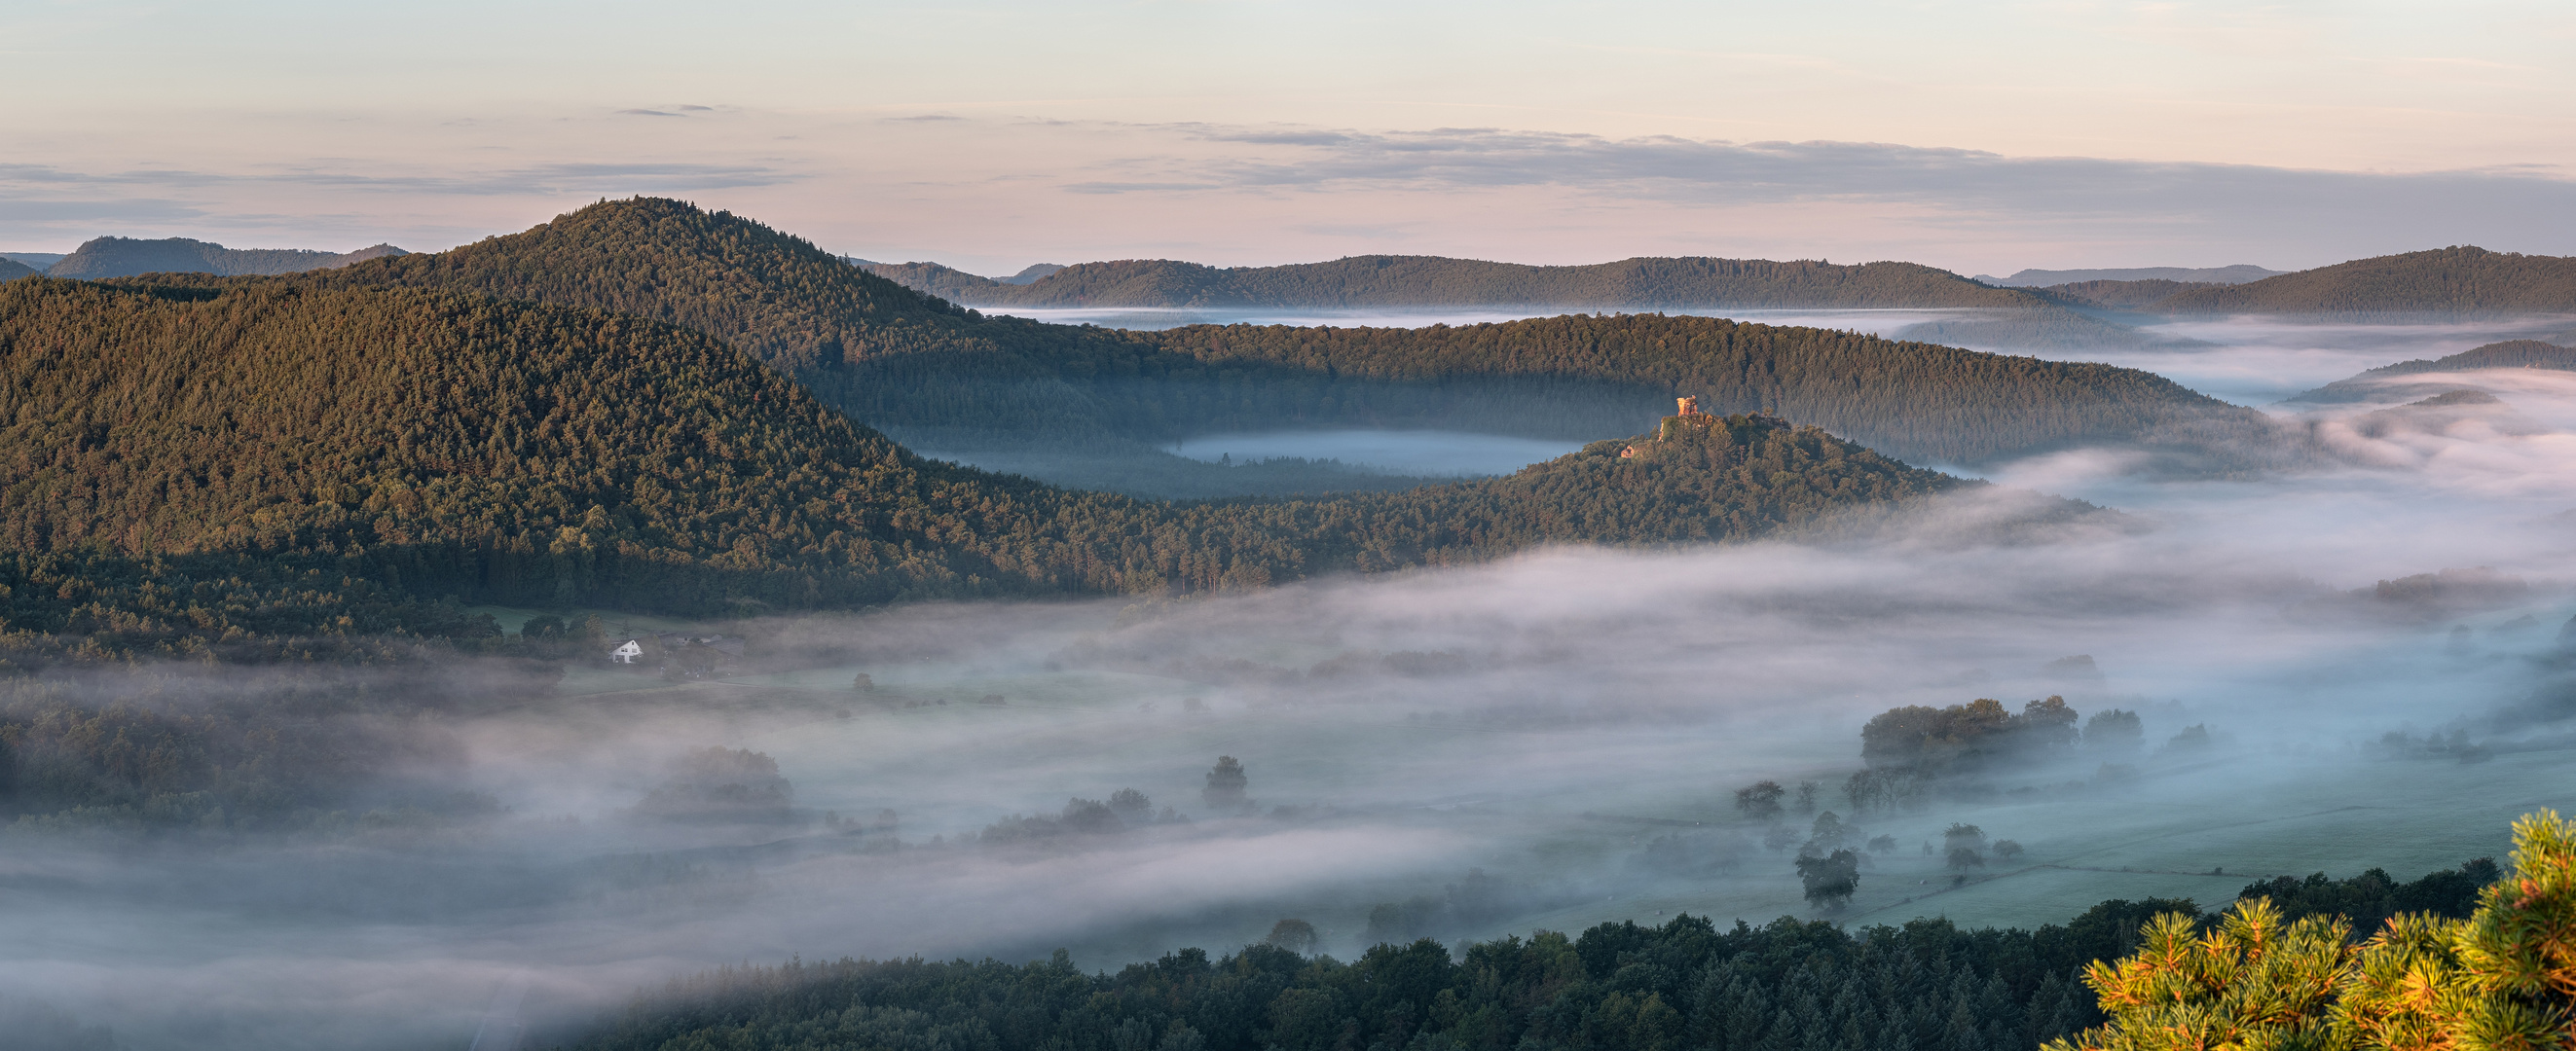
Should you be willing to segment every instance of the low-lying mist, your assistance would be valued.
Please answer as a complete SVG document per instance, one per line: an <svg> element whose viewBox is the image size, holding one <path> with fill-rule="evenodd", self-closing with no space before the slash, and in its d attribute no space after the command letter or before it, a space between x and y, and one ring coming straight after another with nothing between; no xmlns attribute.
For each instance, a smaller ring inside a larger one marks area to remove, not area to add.
<svg viewBox="0 0 2576 1051"><path fill-rule="evenodd" d="M2125 474L2115 453L2066 453L1993 471L1998 487L1945 499L1862 536L1671 551L1545 550L1484 567L1338 580L1205 599L912 606L852 615L702 626L751 643L704 675L658 674L581 654L559 683L458 657L441 683L336 679L389 700L312 732L354 764L289 787L341 802L257 829L96 813L32 817L0 834L0 989L145 1048L495 1047L594 1017L637 989L718 964L845 955L1040 957L1060 946L1094 969L1195 945L1224 952L1299 917L1339 956L1386 938L1466 939L1684 912L1758 922L1788 913L1865 924L1944 914L1963 923L2037 926L2112 897L2226 899L2257 877L2382 866L2402 879L2500 851L2510 817L2563 796L2576 696L2565 682L2576 518L2576 377L2472 376L2497 402L2415 409L2357 405L2294 418L2354 466L2258 480L2171 482ZM1998 699L2009 713L2054 695L2078 713L2072 741L1991 755L1894 788L1862 777L1861 727L1888 709ZM273 690L251 673L193 666L50 672L39 687L96 709L126 704L181 720ZM1858 891L1838 910L1805 901L1793 857L1827 835L1863 855ZM2031 488L2118 509L2000 542L1978 528ZM1977 826L1973 865L1950 855L1952 825Z"/></svg>

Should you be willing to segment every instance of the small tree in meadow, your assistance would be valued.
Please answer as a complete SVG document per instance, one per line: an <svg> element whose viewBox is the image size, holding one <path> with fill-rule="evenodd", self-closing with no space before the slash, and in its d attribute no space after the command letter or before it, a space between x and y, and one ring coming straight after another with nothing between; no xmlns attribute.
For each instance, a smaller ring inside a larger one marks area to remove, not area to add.
<svg viewBox="0 0 2576 1051"><path fill-rule="evenodd" d="M1838 910L1845 906L1856 891L1859 877L1859 855L1847 849L1839 849L1820 857L1801 857L1794 864L1801 879L1804 897L1809 903L1829 912Z"/></svg>

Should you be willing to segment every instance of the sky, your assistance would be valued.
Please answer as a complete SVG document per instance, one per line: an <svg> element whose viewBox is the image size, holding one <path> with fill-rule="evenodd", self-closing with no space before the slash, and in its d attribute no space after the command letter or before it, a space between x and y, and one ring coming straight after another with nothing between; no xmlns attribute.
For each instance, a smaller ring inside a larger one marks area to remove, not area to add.
<svg viewBox="0 0 2576 1051"><path fill-rule="evenodd" d="M588 4L533 2L420 5L0 0L0 52L15 88L0 130L0 251L64 251L95 235L191 236L243 247L438 249L524 228L601 197L665 193L758 218L835 250L880 260L932 259L995 275L1033 263L1147 256L1255 266L1388 251L1562 264L1678 254L1923 262L1972 274L2042 268L2253 263L2283 269L2451 244L2576 254L2576 13L2549 3L1744 3L1306 2Z"/></svg>

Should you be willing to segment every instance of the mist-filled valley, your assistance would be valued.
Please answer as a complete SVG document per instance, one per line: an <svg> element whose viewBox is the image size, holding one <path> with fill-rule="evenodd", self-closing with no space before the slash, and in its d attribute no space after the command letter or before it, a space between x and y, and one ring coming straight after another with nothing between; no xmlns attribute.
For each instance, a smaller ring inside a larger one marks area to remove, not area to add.
<svg viewBox="0 0 2576 1051"><path fill-rule="evenodd" d="M27 276L0 286L0 807L0 1027L44 1048L1084 1047L1121 1051L1517 1047L1891 1047L1980 1051L2065 1038L2109 1018L2086 966L2130 954L2160 913L2214 930L2241 895L2366 930L2405 910L2461 921L2493 903L2515 818L2551 806L2576 737L2576 365L2563 312L2117 314L2103 286L2083 306L1371 315L1110 329L980 313L899 285L750 219L645 197L593 205L516 235L285 275ZM2019 295L1916 266L1761 265L1858 296L1891 275L1955 296ZM2311 271L2247 282L2267 302L2342 303Z"/></svg>
<svg viewBox="0 0 2576 1051"><path fill-rule="evenodd" d="M2254 478L2138 475L2118 451L2080 450L2005 460L1980 472L1996 484L1919 501L1865 531L1714 547L1542 548L1484 565L1330 577L1237 594L904 604L869 612L690 620L587 607L478 606L519 649L445 647L414 662L313 669L193 661L51 662L5 682L19 813L0 870L0 981L16 1010L62 1012L134 1048L487 1046L574 1038L637 991L717 965L842 956L1041 959L1060 947L1085 971L1262 941L1288 918L1312 925L1311 951L1349 958L1380 942L1473 940L1613 922L1827 916L1851 929L1936 916L1970 927L2057 924L2105 899L2227 901L2254 880L2382 868L2401 880L2504 854L2507 823L2563 793L2571 723L2568 551L2576 545L2576 378L2521 368L2448 377L2495 400L2418 409L2365 402L2273 411L2338 462ZM2306 329L2201 325L2193 373L2281 391L2487 340L2486 328ZM1864 756L1863 726L1894 708L1950 709L1996 698L1987 731L1941 731L1942 756ZM1812 899L1797 862L1817 845L1854 851L1857 880L1841 898ZM1999 533L2040 492L2103 507ZM633 637L642 663L615 663L607 648Z"/></svg>

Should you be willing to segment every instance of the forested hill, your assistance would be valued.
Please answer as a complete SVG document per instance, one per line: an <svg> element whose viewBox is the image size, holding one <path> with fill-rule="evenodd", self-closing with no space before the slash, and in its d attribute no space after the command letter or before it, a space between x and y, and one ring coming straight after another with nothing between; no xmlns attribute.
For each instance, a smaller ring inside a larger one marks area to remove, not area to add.
<svg viewBox="0 0 2576 1051"><path fill-rule="evenodd" d="M1315 309L1436 306L1531 306L1624 309L1682 306L1845 308L2044 308L2045 301L2023 292L1994 288L1930 267L1896 261L1841 266L1819 261L1740 260L1705 257L1642 257L1595 265L1539 266L1428 256L1357 256L1326 262L1265 267L1220 268L1171 260L1129 260L1075 264L1023 285L992 281L933 264L875 265L874 272L967 305L1037 307L1258 307Z"/></svg>
<svg viewBox="0 0 2576 1051"><path fill-rule="evenodd" d="M885 278L915 291L957 303L976 304L986 288L1011 288L1016 286L930 262L878 263L852 260L852 264L873 275Z"/></svg>
<svg viewBox="0 0 2576 1051"><path fill-rule="evenodd" d="M2576 370L2576 349L2536 340L2513 340L2486 345L2435 360L2416 359L2376 368L2286 400L2298 403L2336 403L2389 400L2401 401L2431 392L2431 387L2389 383L2409 375L2462 372L2493 369L2521 369Z"/></svg>
<svg viewBox="0 0 2576 1051"><path fill-rule="evenodd" d="M2148 309L2169 314L2274 313L2354 316L2399 313L2507 313L2576 311L2576 258L2492 252L2469 245L2365 259L2234 285L2186 290L2153 303Z"/></svg>
<svg viewBox="0 0 2576 1051"><path fill-rule="evenodd" d="M1283 364L1346 381L1356 376L1396 384L1434 384L1465 376L1500 376L1572 386L1568 379L1623 379L1637 389L1693 393L1721 413L1765 408L1902 457L1971 462L2051 448L2130 443L2242 466L2279 453L2261 414L2199 395L2152 373L2100 364L2053 362L1835 331L1744 323L1712 318L1648 314L1541 318L1505 323L1404 329L1195 326L1152 334L1164 345L1214 365Z"/></svg>
<svg viewBox="0 0 2576 1051"><path fill-rule="evenodd" d="M1773 418L1701 418L1630 455L1615 441L1504 478L1347 498L1170 505L1064 490L917 459L736 349L691 330L610 313L420 290L319 287L302 278L226 279L213 287L70 282L40 277L0 286L0 627L180 646L299 634L439 634L462 630L458 602L605 607L688 615L854 606L933 596L1176 593L1251 587L1330 572L1463 563L1550 542L1666 545L1744 539L1820 521L1846 509L1888 507L1963 484Z"/></svg>
<svg viewBox="0 0 2576 1051"><path fill-rule="evenodd" d="M22 263L10 259L0 258L0 283L36 275L38 271Z"/></svg>
<svg viewBox="0 0 2576 1051"><path fill-rule="evenodd" d="M2090 443L2139 443L2241 468L2271 456L2259 414L2200 396L2149 373L2110 366L2046 362L1811 328L1756 325L1699 317L1565 317L1490 325L1404 329L1204 327L1137 333L978 316L869 274L806 242L745 219L656 198L598 203L530 230L441 253L369 262L313 277L337 285L393 284L447 288L630 313L686 326L726 340L795 375L823 398L872 425L912 433L945 429L1163 440L1206 431L1331 425L1446 426L1559 438L1592 438L1638 431L1672 395L1698 394L1717 412L1773 409L1902 458L1962 463Z"/></svg>
<svg viewBox="0 0 2576 1051"><path fill-rule="evenodd" d="M221 276L286 274L344 266L369 259L406 254L402 250L385 243L345 253L295 249L230 249L214 243L181 238L142 240L118 237L102 237L91 240L45 270L49 276L93 280L156 273L203 273Z"/></svg>

